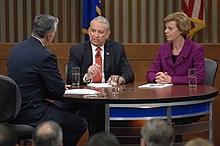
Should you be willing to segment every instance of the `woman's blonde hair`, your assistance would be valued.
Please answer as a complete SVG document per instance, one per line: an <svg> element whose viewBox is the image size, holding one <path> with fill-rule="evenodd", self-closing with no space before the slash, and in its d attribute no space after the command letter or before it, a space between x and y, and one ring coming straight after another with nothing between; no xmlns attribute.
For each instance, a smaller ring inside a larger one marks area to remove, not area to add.
<svg viewBox="0 0 220 146"><path fill-rule="evenodd" d="M176 12L172 13L165 17L163 21L164 25L168 22L173 21L175 21L178 29L181 31L182 31L182 36L187 36L189 33L191 29L191 25L190 21L188 17L185 13L181 12Z"/></svg>

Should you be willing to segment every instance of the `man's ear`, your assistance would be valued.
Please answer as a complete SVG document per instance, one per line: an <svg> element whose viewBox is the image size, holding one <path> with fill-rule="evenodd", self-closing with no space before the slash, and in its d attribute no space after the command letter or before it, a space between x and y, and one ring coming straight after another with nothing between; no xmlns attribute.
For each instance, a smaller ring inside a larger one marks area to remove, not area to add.
<svg viewBox="0 0 220 146"><path fill-rule="evenodd" d="M51 41L49 40L53 39L53 35L52 32L49 32L47 35L47 40Z"/></svg>
<svg viewBox="0 0 220 146"><path fill-rule="evenodd" d="M140 146L147 146L147 145L144 139L142 137L140 140Z"/></svg>
<svg viewBox="0 0 220 146"><path fill-rule="evenodd" d="M109 36L111 32L109 29L108 32L106 39L108 39Z"/></svg>

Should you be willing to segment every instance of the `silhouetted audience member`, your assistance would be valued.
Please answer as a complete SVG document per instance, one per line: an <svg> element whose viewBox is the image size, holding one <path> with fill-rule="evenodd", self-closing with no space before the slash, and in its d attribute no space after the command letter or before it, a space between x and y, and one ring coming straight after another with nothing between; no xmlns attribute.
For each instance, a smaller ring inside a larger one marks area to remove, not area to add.
<svg viewBox="0 0 220 146"><path fill-rule="evenodd" d="M195 138L191 140L186 143L185 146L212 146L212 144L206 140L202 138Z"/></svg>
<svg viewBox="0 0 220 146"><path fill-rule="evenodd" d="M34 146L62 146L63 144L63 135L61 127L55 122L51 121L47 121L40 123L36 128L33 134L34 144Z"/></svg>
<svg viewBox="0 0 220 146"><path fill-rule="evenodd" d="M171 146L172 144L173 139L174 135L173 129L165 120L159 119L151 119L142 127L141 132L141 141L140 145L143 146Z"/></svg>
<svg viewBox="0 0 220 146"><path fill-rule="evenodd" d="M16 135L13 129L3 124L0 124L0 146L16 146Z"/></svg>
<svg viewBox="0 0 220 146"><path fill-rule="evenodd" d="M86 146L118 146L120 145L118 140L113 134L109 133L100 132L98 133L97 133L90 138Z"/></svg>

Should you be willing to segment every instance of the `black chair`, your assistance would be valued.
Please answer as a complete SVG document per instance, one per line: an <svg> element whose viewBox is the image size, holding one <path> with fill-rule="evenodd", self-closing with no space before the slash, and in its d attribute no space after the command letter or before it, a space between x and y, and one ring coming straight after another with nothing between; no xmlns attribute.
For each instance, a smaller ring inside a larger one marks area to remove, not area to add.
<svg viewBox="0 0 220 146"><path fill-rule="evenodd" d="M0 122L5 124L13 128L15 131L17 135L18 143L19 143L22 141L24 141L24 146L25 146L31 142L27 140L32 138L32 134L34 130L34 127L28 125L22 124L10 124L10 120L11 121L16 118L17 114L18 114L21 107L21 97L19 89L17 86L17 85L14 80L6 76L0 75L0 118Z"/></svg>
<svg viewBox="0 0 220 146"><path fill-rule="evenodd" d="M213 60L208 58L205 58L205 68L206 72L205 70L206 75L204 84L207 85L214 86L215 76L216 78L216 73L218 68L218 64Z"/></svg>

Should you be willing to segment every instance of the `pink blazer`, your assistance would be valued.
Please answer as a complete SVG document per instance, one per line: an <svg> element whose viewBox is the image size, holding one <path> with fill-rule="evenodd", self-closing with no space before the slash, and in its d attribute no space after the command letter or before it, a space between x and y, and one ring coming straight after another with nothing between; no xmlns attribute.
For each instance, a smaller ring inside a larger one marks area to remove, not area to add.
<svg viewBox="0 0 220 146"><path fill-rule="evenodd" d="M155 82L156 73L159 72L167 72L172 78L172 83L175 84L188 84L188 68L192 68L192 67L196 68L197 72L197 83L202 85L205 79L205 71L204 52L204 48L200 45L194 42L187 38L182 49L178 56L176 61L174 65L172 58L172 43L170 42L161 45L157 54L150 69L149 70L146 75L146 80L149 82Z"/></svg>

